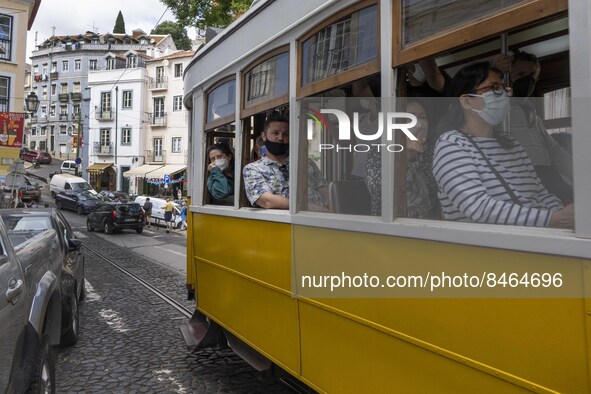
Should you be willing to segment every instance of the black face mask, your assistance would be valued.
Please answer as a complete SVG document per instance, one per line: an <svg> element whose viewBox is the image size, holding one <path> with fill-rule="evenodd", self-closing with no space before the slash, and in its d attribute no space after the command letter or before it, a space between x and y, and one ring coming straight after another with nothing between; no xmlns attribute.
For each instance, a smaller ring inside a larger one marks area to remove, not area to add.
<svg viewBox="0 0 591 394"><path fill-rule="evenodd" d="M288 153L289 149L289 144L287 143L281 143L273 142L269 140L267 140L264 142L268 152L275 156L282 156Z"/></svg>
<svg viewBox="0 0 591 394"><path fill-rule="evenodd" d="M522 77L514 81L512 85L513 95L515 97L528 97L532 95L535 88L536 81L534 77L530 75Z"/></svg>

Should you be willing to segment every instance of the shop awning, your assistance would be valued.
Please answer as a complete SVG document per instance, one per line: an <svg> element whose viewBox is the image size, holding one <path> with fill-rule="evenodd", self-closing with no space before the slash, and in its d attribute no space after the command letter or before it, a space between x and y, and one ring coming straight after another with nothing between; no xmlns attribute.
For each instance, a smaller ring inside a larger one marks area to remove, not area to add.
<svg viewBox="0 0 591 394"><path fill-rule="evenodd" d="M158 169L162 167L162 165L142 165L137 167L123 173L123 176L128 177L145 177L147 172L148 173Z"/></svg>
<svg viewBox="0 0 591 394"><path fill-rule="evenodd" d="M185 165L179 165L169 164L157 169L156 170L146 174L146 178L153 179L162 179L167 174L172 176L172 175L180 172L186 170L187 166Z"/></svg>
<svg viewBox="0 0 591 394"><path fill-rule="evenodd" d="M86 168L86 171L90 173L101 173L105 171L105 170L113 165L113 163L95 163Z"/></svg>

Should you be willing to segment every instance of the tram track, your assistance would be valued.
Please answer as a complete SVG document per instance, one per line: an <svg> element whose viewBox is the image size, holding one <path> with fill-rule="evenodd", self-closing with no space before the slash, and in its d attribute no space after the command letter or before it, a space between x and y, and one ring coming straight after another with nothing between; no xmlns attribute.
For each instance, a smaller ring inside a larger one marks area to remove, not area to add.
<svg viewBox="0 0 591 394"><path fill-rule="evenodd" d="M84 242L83 244L85 248L127 276L135 281L154 294L159 298L171 306L186 317L190 319L194 313L185 306L139 276L130 271L114 260L106 256Z"/></svg>

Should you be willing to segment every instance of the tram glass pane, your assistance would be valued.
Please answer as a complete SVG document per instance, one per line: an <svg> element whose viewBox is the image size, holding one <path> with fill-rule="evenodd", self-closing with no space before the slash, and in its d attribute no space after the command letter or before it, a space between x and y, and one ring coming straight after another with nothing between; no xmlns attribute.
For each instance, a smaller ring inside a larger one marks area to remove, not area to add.
<svg viewBox="0 0 591 394"><path fill-rule="evenodd" d="M225 83L217 87L208 94L207 101L208 108L207 111L207 123L223 117L231 115L235 113L235 91L236 83L234 79Z"/></svg>
<svg viewBox="0 0 591 394"><path fill-rule="evenodd" d="M304 85L315 82L366 63L376 59L378 52L378 17L377 6L372 6L354 13L346 18L325 27L303 43L303 51L302 68Z"/></svg>
<svg viewBox="0 0 591 394"><path fill-rule="evenodd" d="M245 77L246 88L245 91L245 103L247 107L288 93L289 77L289 58L288 53L283 53L262 62L247 73Z"/></svg>
<svg viewBox="0 0 591 394"><path fill-rule="evenodd" d="M499 1L481 0L403 0L402 4L403 30L403 47L410 45L423 39L431 37L448 29L472 22L511 6L532 1L533 0L503 0Z"/></svg>
<svg viewBox="0 0 591 394"><path fill-rule="evenodd" d="M203 200L205 204L224 205L230 206L234 204L234 167L238 161L235 157L235 137L236 123L232 122L206 132L206 137L207 147L204 167L206 174L205 173L206 186L204 190L205 195ZM215 162L215 160L222 158L229 159L228 163ZM221 171L214 171L214 165L221 165ZM218 145L215 150L211 149L214 144ZM228 147L225 148L219 145L224 145Z"/></svg>

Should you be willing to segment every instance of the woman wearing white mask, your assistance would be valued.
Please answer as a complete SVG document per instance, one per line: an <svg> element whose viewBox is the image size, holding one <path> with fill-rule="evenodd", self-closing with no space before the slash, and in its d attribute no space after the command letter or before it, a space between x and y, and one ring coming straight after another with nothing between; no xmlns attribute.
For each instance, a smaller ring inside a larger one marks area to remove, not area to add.
<svg viewBox="0 0 591 394"><path fill-rule="evenodd" d="M503 86L502 73L486 62L480 62L464 67L453 77L450 89L451 97L457 97L445 118L441 121L439 129L445 131L436 142L433 163L433 173L439 187L438 194L444 215L447 220L526 226L573 228L574 224L574 209L572 205L564 207L558 198L548 192L539 179L530 160L522 147L516 140L501 133L497 127L502 124L510 109L509 90Z"/></svg>
<svg viewBox="0 0 591 394"><path fill-rule="evenodd" d="M214 199L219 200L223 199L233 194L234 189L233 168L233 155L229 146L223 143L219 143L208 146L207 155L211 164L208 165L208 170L210 174L207 181L207 187L209 192Z"/></svg>

